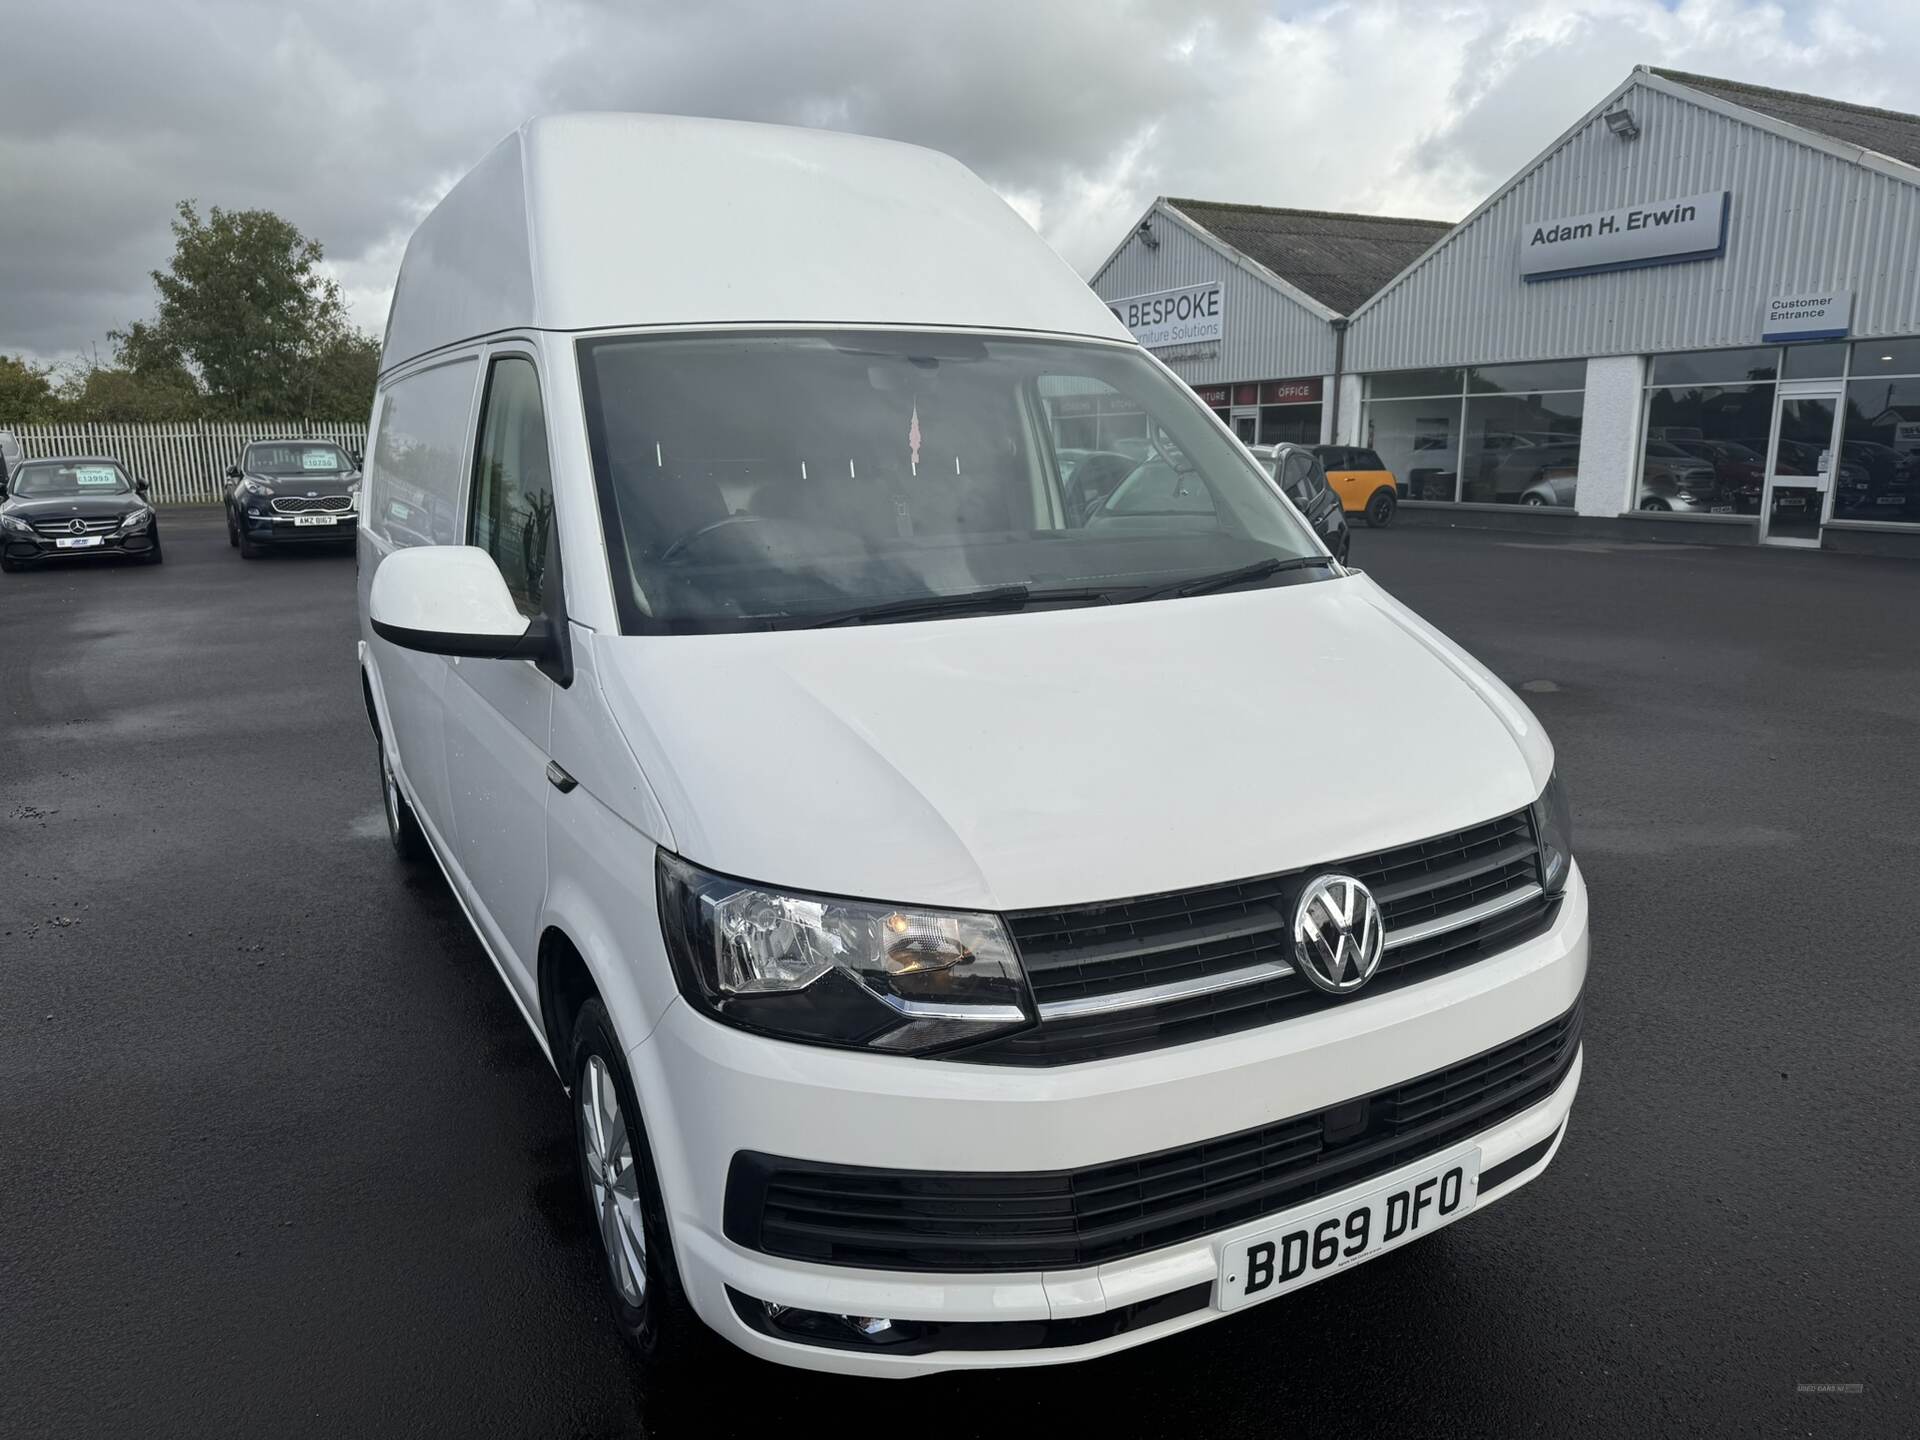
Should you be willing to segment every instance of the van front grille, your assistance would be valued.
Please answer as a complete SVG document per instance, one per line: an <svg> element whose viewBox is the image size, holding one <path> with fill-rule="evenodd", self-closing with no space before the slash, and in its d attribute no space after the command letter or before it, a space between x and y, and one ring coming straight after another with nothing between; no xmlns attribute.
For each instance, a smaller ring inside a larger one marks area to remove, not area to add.
<svg viewBox="0 0 1920 1440"><path fill-rule="evenodd" d="M1444 835L1370 854L1260 878L1105 903L1010 913L1006 919L1040 1008L1041 1024L955 1056L975 1062L1035 1065L1072 1063L1227 1034L1342 1000L1316 989L1292 968L1291 916L1301 888L1317 874L1338 870L1364 881L1380 905L1389 947L1364 995L1486 957L1536 934L1548 924L1556 901L1541 890L1538 843L1529 809Z"/></svg>

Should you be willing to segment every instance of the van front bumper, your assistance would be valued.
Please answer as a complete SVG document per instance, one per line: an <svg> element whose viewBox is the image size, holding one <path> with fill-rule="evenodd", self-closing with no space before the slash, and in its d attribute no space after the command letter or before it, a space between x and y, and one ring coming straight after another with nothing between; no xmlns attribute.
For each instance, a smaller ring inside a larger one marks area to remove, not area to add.
<svg viewBox="0 0 1920 1440"><path fill-rule="evenodd" d="M1146 1252L1079 1266L964 1273L867 1269L769 1255L728 1236L729 1175L741 1155L778 1156L830 1166L930 1172L1059 1172L1141 1158L1328 1110L1484 1054L1574 1013L1584 984L1588 949L1586 892L1576 867L1550 928L1510 950L1450 973L1244 1033L1121 1058L1045 1070L902 1058L787 1044L726 1028L679 1004L630 1055L670 1219L679 1273L693 1307L707 1324L744 1350L777 1362L849 1374L907 1376L954 1369L1023 1366L1092 1358L1217 1319L1220 1246L1272 1226L1275 1214L1319 1213L1421 1171L1424 1155L1334 1191ZM1481 1152L1478 1208L1508 1195L1546 1168L1562 1139L1583 1063L1577 1050L1550 1093L1466 1139ZM789 1312L912 1322L922 1341L892 1348L801 1338ZM1432 1154L1459 1150L1457 1135Z"/></svg>

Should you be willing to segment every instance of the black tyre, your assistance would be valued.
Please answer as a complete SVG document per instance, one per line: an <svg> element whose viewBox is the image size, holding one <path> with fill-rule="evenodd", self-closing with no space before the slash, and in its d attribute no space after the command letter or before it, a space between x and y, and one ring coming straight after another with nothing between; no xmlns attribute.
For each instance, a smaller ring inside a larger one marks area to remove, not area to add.
<svg viewBox="0 0 1920 1440"><path fill-rule="evenodd" d="M384 742L376 732L376 744L382 789L383 805L390 841L399 858L406 863L417 863L428 857L428 846L416 814L400 789L389 760Z"/></svg>
<svg viewBox="0 0 1920 1440"><path fill-rule="evenodd" d="M631 1078L603 1002L594 997L583 1005L573 1027L569 1068L582 1190L615 1317L625 1338L650 1369L678 1363L711 1342L711 1336L687 1304L674 1261L665 1209Z"/></svg>
<svg viewBox="0 0 1920 1440"><path fill-rule="evenodd" d="M16 573L21 567L17 562L4 556L0 556L0 573Z"/></svg>
<svg viewBox="0 0 1920 1440"><path fill-rule="evenodd" d="M1644 511L1653 512L1669 512L1671 508L1668 502L1658 497L1649 497L1643 500L1639 508Z"/></svg>
<svg viewBox="0 0 1920 1440"><path fill-rule="evenodd" d="M1397 511L1398 498L1391 489L1381 488L1369 498L1364 512L1367 525L1371 528L1385 528L1390 525Z"/></svg>
<svg viewBox="0 0 1920 1440"><path fill-rule="evenodd" d="M142 557L143 563L150 565L158 565L163 563L163 550L157 533L153 538L151 547Z"/></svg>
<svg viewBox="0 0 1920 1440"><path fill-rule="evenodd" d="M230 547L238 547L240 538L238 528L231 510L226 511L227 529Z"/></svg>
<svg viewBox="0 0 1920 1440"><path fill-rule="evenodd" d="M1544 507L1549 503L1545 497L1537 493L1526 493L1521 498L1521 504L1525 506Z"/></svg>
<svg viewBox="0 0 1920 1440"><path fill-rule="evenodd" d="M243 558L252 559L259 558L264 552L264 547L254 541L242 528L237 535L237 547Z"/></svg>

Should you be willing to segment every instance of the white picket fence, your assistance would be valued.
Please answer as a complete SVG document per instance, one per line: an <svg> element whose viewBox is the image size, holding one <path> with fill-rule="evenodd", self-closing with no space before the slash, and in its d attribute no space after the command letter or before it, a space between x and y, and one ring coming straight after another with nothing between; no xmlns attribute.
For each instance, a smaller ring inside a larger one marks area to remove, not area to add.
<svg viewBox="0 0 1920 1440"><path fill-rule="evenodd" d="M150 483L150 496L156 503L177 504L218 503L223 496L226 470L237 462L247 442L255 440L317 439L335 442L352 452L365 450L366 424L341 422L188 422L152 424L102 423L8 426L0 417L0 429L12 429L27 459L69 456L109 457L119 460L129 473Z"/></svg>

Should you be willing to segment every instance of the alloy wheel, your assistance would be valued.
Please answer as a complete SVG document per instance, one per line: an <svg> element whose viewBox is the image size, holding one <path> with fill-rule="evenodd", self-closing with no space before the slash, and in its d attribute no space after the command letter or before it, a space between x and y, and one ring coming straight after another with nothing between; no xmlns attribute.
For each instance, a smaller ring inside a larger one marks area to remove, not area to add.
<svg viewBox="0 0 1920 1440"><path fill-rule="evenodd" d="M614 1285L626 1304L639 1307L647 1295L647 1248L641 1204L639 1174L612 1075L599 1055L589 1056L579 1088L580 1127L591 1202Z"/></svg>

